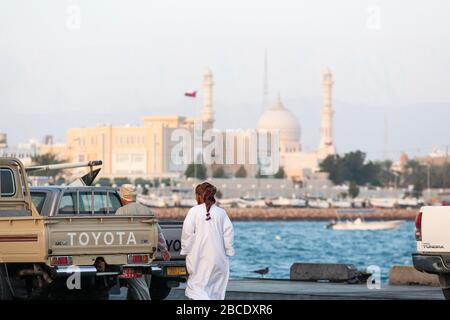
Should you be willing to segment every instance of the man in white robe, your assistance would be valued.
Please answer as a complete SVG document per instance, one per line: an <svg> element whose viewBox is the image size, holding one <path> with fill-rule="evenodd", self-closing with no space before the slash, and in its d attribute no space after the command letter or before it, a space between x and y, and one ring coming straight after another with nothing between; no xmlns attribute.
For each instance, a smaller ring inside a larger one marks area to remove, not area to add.
<svg viewBox="0 0 450 320"><path fill-rule="evenodd" d="M210 209L210 219L206 221L206 205L203 203L190 209L184 221L182 234L181 247L181 254L186 256L186 265L189 276L185 293L188 298L196 300L224 300L229 276L229 257L234 255L233 243L234 233L232 224L224 209L213 204Z"/></svg>

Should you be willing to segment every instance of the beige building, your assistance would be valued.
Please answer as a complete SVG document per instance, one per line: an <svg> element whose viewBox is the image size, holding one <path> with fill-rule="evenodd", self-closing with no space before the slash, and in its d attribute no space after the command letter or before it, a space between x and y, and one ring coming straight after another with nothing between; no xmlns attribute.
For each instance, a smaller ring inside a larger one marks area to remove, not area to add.
<svg viewBox="0 0 450 320"><path fill-rule="evenodd" d="M171 140L172 131L182 128L192 132L195 120L202 122L204 127L212 127L214 123L214 113L212 109L212 72L208 69L204 76L203 86L204 94L204 102L202 116L198 118L193 118L181 116L145 116L141 126L124 126L118 127L107 124L103 124L89 128L72 128L68 130L66 144L62 146L44 145L41 149L42 153L53 153L59 155L61 159L76 162L95 160L103 160L102 176L111 177L128 177L132 178L143 177L174 177L185 171L185 165L177 165L171 162L171 151L174 144Z"/></svg>

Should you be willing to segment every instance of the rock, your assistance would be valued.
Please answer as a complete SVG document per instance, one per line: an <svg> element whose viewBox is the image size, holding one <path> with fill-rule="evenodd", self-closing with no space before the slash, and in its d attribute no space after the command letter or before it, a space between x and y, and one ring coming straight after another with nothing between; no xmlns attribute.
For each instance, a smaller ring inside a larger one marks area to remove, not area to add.
<svg viewBox="0 0 450 320"><path fill-rule="evenodd" d="M389 278L389 284L394 285L416 285L435 286L439 287L439 279L437 275L430 274L418 271L414 267L410 266L395 265L390 269Z"/></svg>
<svg viewBox="0 0 450 320"><path fill-rule="evenodd" d="M342 282L349 282L353 283L358 282L360 272L356 268L353 264L341 264L319 263L294 263L290 269L290 279L300 281L317 281Z"/></svg>

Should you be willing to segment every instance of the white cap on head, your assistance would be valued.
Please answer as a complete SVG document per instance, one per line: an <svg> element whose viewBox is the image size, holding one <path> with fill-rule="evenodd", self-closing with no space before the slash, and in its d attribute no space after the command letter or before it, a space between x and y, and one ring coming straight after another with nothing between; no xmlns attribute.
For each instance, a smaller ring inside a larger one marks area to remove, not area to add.
<svg viewBox="0 0 450 320"><path fill-rule="evenodd" d="M131 184L125 184L121 186L119 191L121 198L122 198L128 201L136 201L137 192L135 186Z"/></svg>

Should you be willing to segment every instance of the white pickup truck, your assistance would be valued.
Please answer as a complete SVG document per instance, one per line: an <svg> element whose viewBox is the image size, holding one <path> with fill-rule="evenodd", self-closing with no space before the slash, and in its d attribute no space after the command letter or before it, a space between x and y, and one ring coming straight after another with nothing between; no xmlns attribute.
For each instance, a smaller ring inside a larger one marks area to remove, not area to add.
<svg viewBox="0 0 450 320"><path fill-rule="evenodd" d="M438 275L441 288L446 299L450 301L450 206L423 206L415 219L416 228L415 235L417 243L417 252L413 254L413 263L415 268L419 271Z"/></svg>

